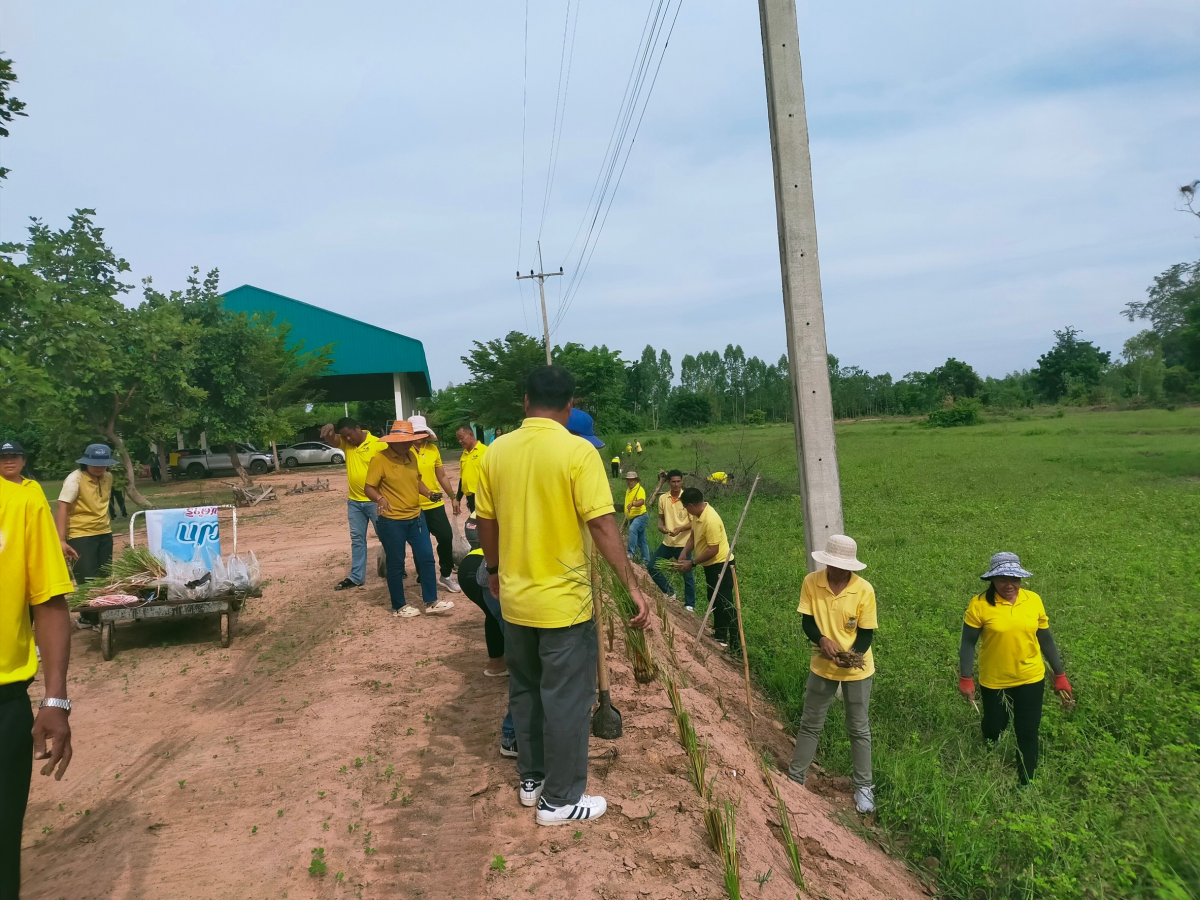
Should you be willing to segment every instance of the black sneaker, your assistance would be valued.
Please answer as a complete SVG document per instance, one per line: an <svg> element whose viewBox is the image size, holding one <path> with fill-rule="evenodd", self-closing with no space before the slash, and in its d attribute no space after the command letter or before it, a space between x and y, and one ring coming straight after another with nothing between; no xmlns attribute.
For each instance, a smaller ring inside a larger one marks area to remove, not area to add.
<svg viewBox="0 0 1200 900"><path fill-rule="evenodd" d="M515 736L510 742L502 737L500 752L500 756L508 758L516 758L518 755Z"/></svg>
<svg viewBox="0 0 1200 900"><path fill-rule="evenodd" d="M358 583L347 577L337 584L334 588L335 591L340 591L352 588L362 587L362 584Z"/></svg>

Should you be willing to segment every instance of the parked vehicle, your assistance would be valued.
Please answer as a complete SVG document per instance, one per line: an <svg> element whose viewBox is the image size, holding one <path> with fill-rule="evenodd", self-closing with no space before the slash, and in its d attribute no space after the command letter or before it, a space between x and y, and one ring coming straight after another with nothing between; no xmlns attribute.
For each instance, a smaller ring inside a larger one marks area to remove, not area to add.
<svg viewBox="0 0 1200 900"><path fill-rule="evenodd" d="M313 465L344 464L345 456L342 450L318 441L310 441L279 448L279 454L281 465L291 468L303 465Z"/></svg>
<svg viewBox="0 0 1200 900"><path fill-rule="evenodd" d="M171 474L177 477L182 475L191 478L206 477L220 471L235 471L229 452L215 452L211 450L190 450L182 451L177 464L173 468ZM271 454L259 451L251 444L237 443L239 462L252 475L262 475L274 464Z"/></svg>

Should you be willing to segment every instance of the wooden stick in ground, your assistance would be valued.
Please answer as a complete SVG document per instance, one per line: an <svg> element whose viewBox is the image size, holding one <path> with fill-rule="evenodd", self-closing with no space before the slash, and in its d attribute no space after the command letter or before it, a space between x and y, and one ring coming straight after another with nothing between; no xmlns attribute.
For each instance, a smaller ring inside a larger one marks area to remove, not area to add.
<svg viewBox="0 0 1200 900"><path fill-rule="evenodd" d="M752 700L752 693L745 636L744 631L739 587L735 568L732 574L735 604L739 637L742 652L747 705L750 727L750 737L752 742L755 736L754 715Z"/></svg>
<svg viewBox="0 0 1200 900"><path fill-rule="evenodd" d="M696 643L698 644L704 632L706 625L715 605L715 600L730 561L733 559L736 543L760 478L760 474L757 473L738 524L725 561L719 574L718 580L709 599L708 605L696 636Z"/></svg>

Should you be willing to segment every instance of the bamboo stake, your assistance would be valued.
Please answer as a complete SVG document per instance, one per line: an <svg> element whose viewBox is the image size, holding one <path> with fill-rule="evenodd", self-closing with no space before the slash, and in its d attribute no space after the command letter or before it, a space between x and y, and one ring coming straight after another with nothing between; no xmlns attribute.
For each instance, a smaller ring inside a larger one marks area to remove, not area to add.
<svg viewBox="0 0 1200 900"><path fill-rule="evenodd" d="M742 651L747 704L750 726L750 738L753 743L755 735L754 720L754 714L752 702L752 693L746 643L743 626L742 611L739 587L735 568L732 574L739 637Z"/></svg>
<svg viewBox="0 0 1200 900"><path fill-rule="evenodd" d="M740 519L730 546L729 552L720 572L718 579L711 596L695 640L697 645L704 633L706 625L715 605L715 600L727 568L734 555L734 550L751 502L761 475L757 474L753 483Z"/></svg>

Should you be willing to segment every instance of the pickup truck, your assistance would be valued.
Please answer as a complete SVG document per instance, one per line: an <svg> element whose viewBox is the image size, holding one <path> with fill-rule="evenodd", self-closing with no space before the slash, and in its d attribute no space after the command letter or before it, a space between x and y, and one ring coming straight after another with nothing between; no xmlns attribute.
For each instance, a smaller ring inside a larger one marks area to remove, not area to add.
<svg viewBox="0 0 1200 900"><path fill-rule="evenodd" d="M177 463L172 469L171 474L175 477L201 478L210 476L219 471L235 471L228 451L216 452L211 450L191 449L181 452ZM273 466L273 457L268 453L260 452L251 444L237 443L239 462L251 475L262 475Z"/></svg>

